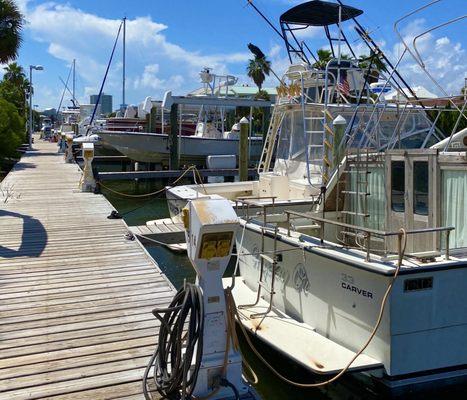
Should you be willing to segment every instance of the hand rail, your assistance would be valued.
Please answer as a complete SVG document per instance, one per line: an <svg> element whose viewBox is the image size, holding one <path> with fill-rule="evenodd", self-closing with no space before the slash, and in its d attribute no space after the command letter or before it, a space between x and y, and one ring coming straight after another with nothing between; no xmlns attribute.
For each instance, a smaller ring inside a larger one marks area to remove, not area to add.
<svg viewBox="0 0 467 400"><path fill-rule="evenodd" d="M334 225L353 230L357 232L362 232L366 234L365 238L366 240L366 250L367 252L366 261L370 261L370 239L372 235L383 237L398 236L400 235L400 231L383 231L335 221L308 214L287 210L283 212L287 215L287 235L290 236L290 216L292 215L307 219L310 219L321 223L322 227L326 224ZM445 259L449 261L449 240L450 232L456 228L451 226L449 227L434 227L410 230L404 231L407 235L446 231L446 248ZM324 229L321 229L321 242L324 242L323 233Z"/></svg>

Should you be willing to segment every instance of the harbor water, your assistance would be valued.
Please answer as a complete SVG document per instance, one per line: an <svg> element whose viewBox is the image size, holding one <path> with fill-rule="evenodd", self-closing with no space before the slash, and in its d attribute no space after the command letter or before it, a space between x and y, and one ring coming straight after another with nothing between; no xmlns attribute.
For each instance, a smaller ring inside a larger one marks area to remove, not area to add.
<svg viewBox="0 0 467 400"><path fill-rule="evenodd" d="M466 391L465 386L453 386L441 388L432 387L428 390L399 393L388 393L385 389L375 386L370 378L361 374L347 374L337 382L318 388L298 388L282 381L271 372L254 356L245 343L241 343L244 355L259 378L255 388L262 399L271 400L294 400L305 399L322 400L326 399L339 400L396 398L405 399L465 399ZM128 225L143 225L149 220L169 217L167 205L164 193L155 198L139 197L135 198L119 196L103 188L103 193L123 217ZM175 253L161 246L147 244L146 248L175 287L179 288L185 280L194 282L195 272L186 254ZM327 380L326 376L313 376L256 340L255 344L270 364L282 374L296 382L315 383ZM142 180L138 182L132 181L109 181L104 184L114 190L132 195L151 192L163 188L164 183ZM106 165L105 170L113 169Z"/></svg>

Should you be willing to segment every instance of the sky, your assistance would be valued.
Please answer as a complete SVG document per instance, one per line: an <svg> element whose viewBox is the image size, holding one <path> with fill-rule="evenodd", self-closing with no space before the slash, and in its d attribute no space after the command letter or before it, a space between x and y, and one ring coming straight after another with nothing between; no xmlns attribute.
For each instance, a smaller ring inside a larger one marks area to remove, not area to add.
<svg viewBox="0 0 467 400"><path fill-rule="evenodd" d="M58 106L63 88L59 77L66 80L72 60L76 58L76 96L80 103L89 103L89 94L98 93L121 20L127 16L126 102L132 104L140 103L147 95L159 100L168 89L175 94L184 94L201 86L198 74L203 67L211 67L216 74L230 74L238 76L240 84L254 85L246 75L246 66L251 55L247 47L249 41L259 46L272 62L273 69L279 74L283 73L289 64L282 39L259 17L246 0L74 0L64 1L16 0L26 19L18 62L29 72L29 65L43 65L45 71L34 71L33 80L35 91L34 103L41 109ZM434 31L420 38L418 48L426 67L448 94L458 94L467 76L467 18L446 27ZM359 20L392 61L397 60L401 52L401 46L393 27L395 21L416 8L428 3L428 0L346 0L346 4L362 9L364 13ZM465 13L466 0L442 0L428 9L405 20L400 26L401 33L408 44L419 33ZM122 46L119 42L103 91L114 96L114 109L122 102ZM423 72L411 56L401 59L400 70L411 85L421 85L439 95L444 94ZM281 14L291 7L304 1L286 0L254 0L255 5L277 26ZM327 45L322 28L309 28L299 34L313 51ZM344 30L358 55L367 53L366 47L355 32L353 24L347 23ZM276 86L277 82L272 76L266 80L265 86ZM70 96L66 95L64 104L69 105Z"/></svg>

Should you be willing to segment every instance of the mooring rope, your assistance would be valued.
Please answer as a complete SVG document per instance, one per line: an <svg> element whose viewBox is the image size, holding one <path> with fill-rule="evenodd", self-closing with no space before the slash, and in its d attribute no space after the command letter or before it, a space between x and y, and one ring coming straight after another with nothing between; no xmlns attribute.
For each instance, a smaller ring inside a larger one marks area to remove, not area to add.
<svg viewBox="0 0 467 400"><path fill-rule="evenodd" d="M134 198L138 198L151 197L166 191L167 190L165 187L156 191L148 193L142 194L130 194L121 192L111 188L106 185L101 182L103 181L98 180L99 185L103 187L107 190L115 194L119 195L123 197ZM179 176L177 178L172 184L175 184L179 182L189 171L193 170L197 170L196 166L192 165L193 166L190 166Z"/></svg>

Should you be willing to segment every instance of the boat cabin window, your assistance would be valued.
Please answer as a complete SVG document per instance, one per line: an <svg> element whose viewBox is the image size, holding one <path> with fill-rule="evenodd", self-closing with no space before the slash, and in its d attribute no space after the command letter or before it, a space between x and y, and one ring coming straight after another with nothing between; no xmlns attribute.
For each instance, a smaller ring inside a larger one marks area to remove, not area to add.
<svg viewBox="0 0 467 400"><path fill-rule="evenodd" d="M428 198L429 194L428 192L429 184L428 180L429 178L428 165L428 161L416 161L412 164L414 165L413 174L413 210L414 214L423 215L428 215Z"/></svg>
<svg viewBox="0 0 467 400"><path fill-rule="evenodd" d="M393 211L400 212L405 212L405 203L404 199L405 187L405 165L404 161L393 161L391 164L391 207Z"/></svg>

